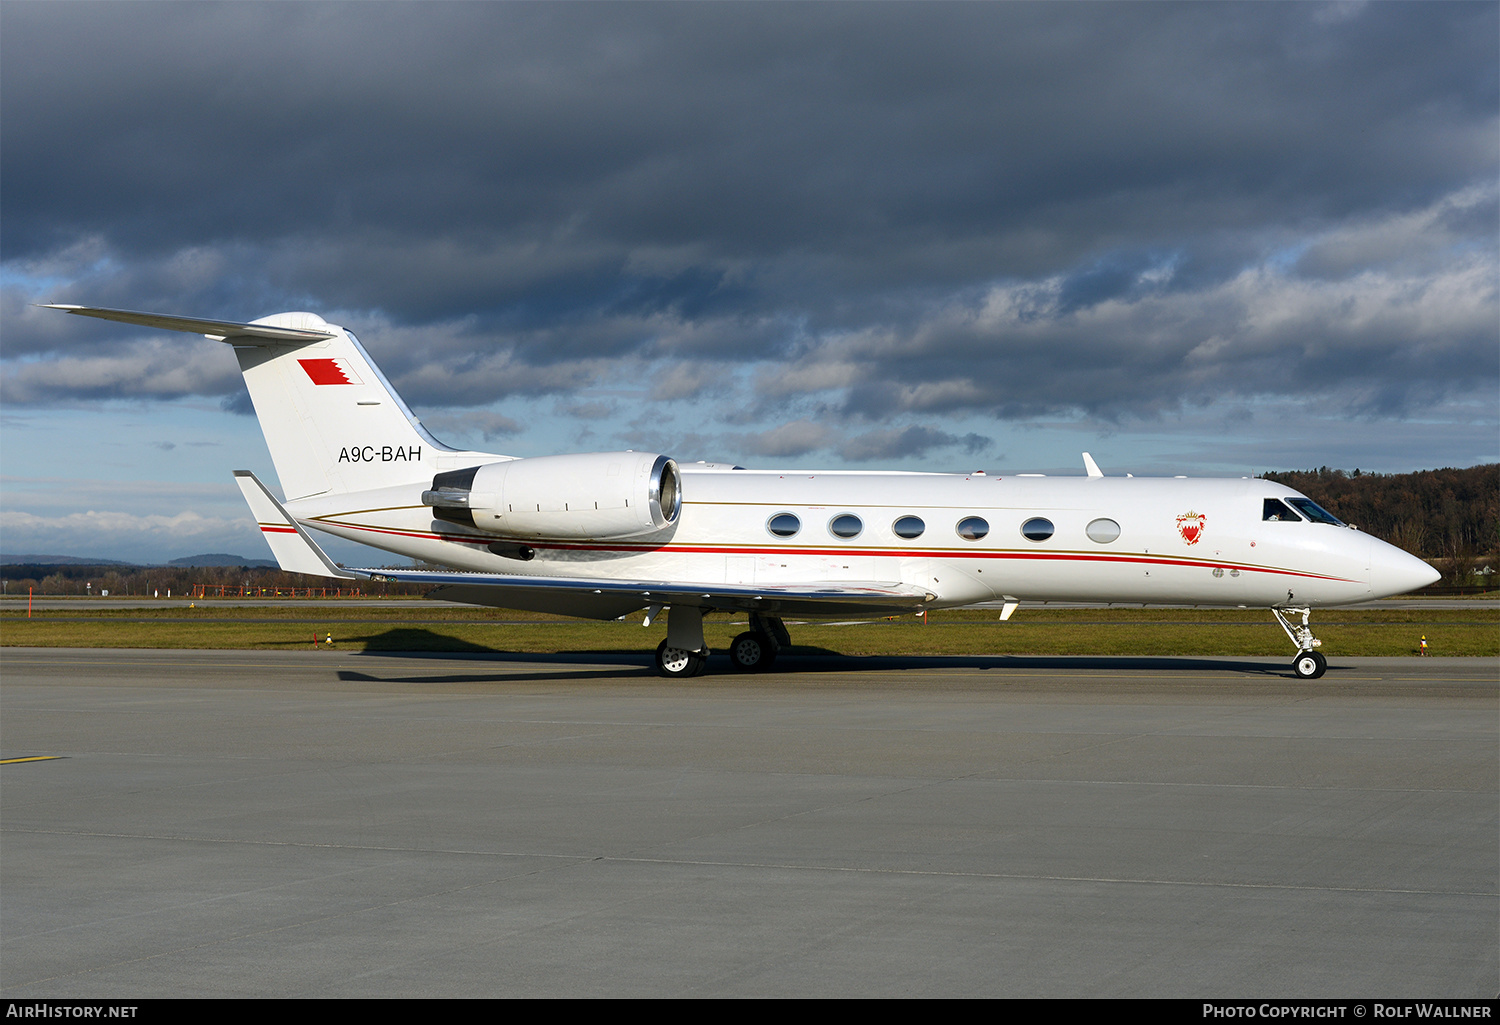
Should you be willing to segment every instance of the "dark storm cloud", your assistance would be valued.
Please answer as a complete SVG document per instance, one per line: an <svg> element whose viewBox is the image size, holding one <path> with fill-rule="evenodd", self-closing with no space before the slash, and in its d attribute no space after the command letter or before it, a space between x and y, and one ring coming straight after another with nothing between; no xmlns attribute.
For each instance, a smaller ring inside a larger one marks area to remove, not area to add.
<svg viewBox="0 0 1500 1025"><path fill-rule="evenodd" d="M762 371L757 389L769 409L799 396L841 394L845 414L875 421L903 413L948 414L980 410L1009 419L1078 410L1105 420L1157 414L1188 403L1279 395L1309 399L1333 396L1332 411L1403 416L1452 395L1492 396L1500 357L1496 341L1497 267L1494 253L1443 231L1444 206L1493 203L1494 188L1468 190L1424 210L1331 231L1303 247L1303 260L1352 263L1353 270L1331 279L1298 276L1270 258L1219 282L1177 288L1172 264L1125 273L1118 264L1082 275L1009 283L931 305L914 328L879 327L830 336L788 364ZM1389 250L1378 268L1356 254L1372 249ZM1097 291L1087 302L1077 298L1086 287Z"/></svg>
<svg viewBox="0 0 1500 1025"><path fill-rule="evenodd" d="M1496 378L1497 9L1494 4L992 5L6 4L0 45L6 401L24 403L103 395L239 394L231 379L186 356L175 374L150 339L25 307L49 299L239 318L291 307L344 312L413 403L470 406L512 393L562 392L637 371L660 402L726 394L735 368L762 362L755 401L768 412L816 395L822 409L861 422L973 412L1016 418L1069 410L1106 418L1150 414L1224 395L1321 396L1338 407L1402 415L1451 395L1493 394ZM768 428L758 445L791 454L814 435ZM893 426L884 452L915 451L924 439Z"/></svg>

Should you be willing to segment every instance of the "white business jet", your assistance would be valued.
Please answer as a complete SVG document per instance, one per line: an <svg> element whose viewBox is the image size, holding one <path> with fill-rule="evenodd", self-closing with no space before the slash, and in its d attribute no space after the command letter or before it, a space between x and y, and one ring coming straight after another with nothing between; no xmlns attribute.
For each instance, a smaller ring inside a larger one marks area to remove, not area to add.
<svg viewBox="0 0 1500 1025"><path fill-rule="evenodd" d="M351 332L310 313L284 313L247 323L234 323L48 303L68 313L208 336L234 347L285 497L281 502L248 470L234 474L281 568L303 574L421 582L440 600L609 620L644 610L647 626L665 609L668 635L656 651L656 668L667 677L695 676L706 667L703 616L715 612L748 614L750 629L733 640L728 663L738 671L766 670L789 640L785 617L892 615L999 601L1006 620L1021 603L1055 601L1185 604L1269 609L1297 649L1292 671L1311 680L1327 668L1308 623L1311 610L1394 595L1430 584L1440 575L1420 559L1354 529L1291 488L1264 480L1106 477L1085 452L1086 477L888 472L765 471L720 464L680 464L664 455L631 451L519 458L451 448L428 434ZM319 548L309 527L442 567L448 571L342 569Z"/></svg>

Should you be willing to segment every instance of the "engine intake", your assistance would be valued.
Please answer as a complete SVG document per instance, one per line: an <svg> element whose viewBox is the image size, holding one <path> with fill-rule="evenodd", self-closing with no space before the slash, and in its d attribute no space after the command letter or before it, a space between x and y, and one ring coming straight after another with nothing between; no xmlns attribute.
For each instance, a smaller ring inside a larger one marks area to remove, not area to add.
<svg viewBox="0 0 1500 1025"><path fill-rule="evenodd" d="M618 452L536 457L485 464L437 474L422 498L435 517L512 538L556 540L606 540L638 537L675 525L681 507L680 474L676 462L662 454Z"/></svg>

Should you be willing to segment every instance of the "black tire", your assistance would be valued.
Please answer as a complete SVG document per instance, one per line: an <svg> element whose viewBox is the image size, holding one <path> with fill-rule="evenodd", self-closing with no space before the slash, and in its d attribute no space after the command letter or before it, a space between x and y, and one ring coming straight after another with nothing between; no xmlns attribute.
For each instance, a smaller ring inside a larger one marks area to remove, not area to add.
<svg viewBox="0 0 1500 1025"><path fill-rule="evenodd" d="M655 656L655 666L658 674L664 677L675 679L695 677L702 674L706 665L706 654L688 651L668 646L668 642L664 640L657 648Z"/></svg>
<svg viewBox="0 0 1500 1025"><path fill-rule="evenodd" d="M1293 671L1296 676L1302 679L1317 679L1325 674L1327 667L1326 658L1316 651L1310 650L1300 651L1293 664Z"/></svg>
<svg viewBox="0 0 1500 1025"><path fill-rule="evenodd" d="M768 670L775 661L776 651L773 643L767 635L758 631L748 631L737 636L730 645L728 653L731 667L735 672L763 672Z"/></svg>

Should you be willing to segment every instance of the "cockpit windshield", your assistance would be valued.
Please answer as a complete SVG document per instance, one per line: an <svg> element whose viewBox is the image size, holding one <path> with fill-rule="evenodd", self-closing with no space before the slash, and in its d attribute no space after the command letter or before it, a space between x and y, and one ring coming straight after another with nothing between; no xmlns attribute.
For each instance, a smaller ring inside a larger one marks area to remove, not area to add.
<svg viewBox="0 0 1500 1025"><path fill-rule="evenodd" d="M1288 506L1278 499L1272 498L1265 498L1263 505L1263 521L1286 521L1301 522L1302 518L1292 511Z"/></svg>
<svg viewBox="0 0 1500 1025"><path fill-rule="evenodd" d="M1311 500L1306 498L1297 497L1286 500L1310 520L1316 523L1323 523L1338 526L1346 526L1343 522Z"/></svg>

